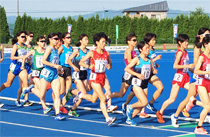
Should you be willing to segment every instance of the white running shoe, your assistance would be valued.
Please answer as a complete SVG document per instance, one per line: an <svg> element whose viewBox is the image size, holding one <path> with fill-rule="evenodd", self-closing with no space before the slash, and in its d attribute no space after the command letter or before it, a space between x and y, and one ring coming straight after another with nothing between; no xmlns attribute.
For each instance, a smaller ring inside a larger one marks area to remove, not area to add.
<svg viewBox="0 0 210 137"><path fill-rule="evenodd" d="M118 109L118 106L111 105L107 108L107 112L112 112Z"/></svg>
<svg viewBox="0 0 210 137"><path fill-rule="evenodd" d="M178 128L179 126L177 123L178 118L177 120L174 116L174 114L172 114L171 117L171 122L173 127Z"/></svg>

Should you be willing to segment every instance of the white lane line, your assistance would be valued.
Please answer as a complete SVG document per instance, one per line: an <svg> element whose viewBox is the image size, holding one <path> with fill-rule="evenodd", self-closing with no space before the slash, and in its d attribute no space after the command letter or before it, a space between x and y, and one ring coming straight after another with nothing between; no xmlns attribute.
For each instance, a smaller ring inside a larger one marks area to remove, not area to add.
<svg viewBox="0 0 210 137"><path fill-rule="evenodd" d="M6 124L19 126L26 127L35 128L45 130L55 131L67 133L80 134L81 135L92 136L101 137L101 136L105 137L109 137L110 136L105 136L101 135L93 134L88 133L78 132L73 131L63 130L51 128L42 127L29 125L22 124L16 123L7 122L3 121L0 121L0 123L2 123Z"/></svg>
<svg viewBox="0 0 210 137"><path fill-rule="evenodd" d="M177 125L185 125L197 123L198 122L191 122L193 123L188 122L186 123L181 123ZM158 126L158 128L162 128L171 126L173 125L166 125L162 126Z"/></svg>
<svg viewBox="0 0 210 137"><path fill-rule="evenodd" d="M189 134L190 134L194 132L181 131L169 129L164 129L152 126L142 125L136 126L132 126L125 124L118 124L114 123L113 125L123 126L127 127L138 128L153 129L162 131L166 131L175 132ZM1 110L3 110L13 112L27 114L42 116L48 116L53 117L55 116L40 114L28 112L25 112L13 110L10 110L1 108ZM73 118L68 118L66 119L81 121L96 123L106 124L106 122L96 121L83 119Z"/></svg>
<svg viewBox="0 0 210 137"><path fill-rule="evenodd" d="M190 135L194 135L192 136L195 137L196 134L194 133L190 133L192 134L184 134L180 135L170 136L168 137L185 137Z"/></svg>

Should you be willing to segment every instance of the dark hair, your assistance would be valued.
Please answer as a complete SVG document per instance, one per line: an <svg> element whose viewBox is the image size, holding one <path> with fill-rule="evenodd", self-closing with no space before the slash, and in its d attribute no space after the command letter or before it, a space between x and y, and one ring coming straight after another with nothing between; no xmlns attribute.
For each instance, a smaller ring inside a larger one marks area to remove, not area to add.
<svg viewBox="0 0 210 137"><path fill-rule="evenodd" d="M80 40L81 40L85 37L89 37L85 34L81 34L79 37L79 42L74 44L78 47L81 45Z"/></svg>
<svg viewBox="0 0 210 137"><path fill-rule="evenodd" d="M179 34L177 37L177 43L180 47L179 40L182 44L185 40L189 40L189 36L186 34Z"/></svg>
<svg viewBox="0 0 210 137"><path fill-rule="evenodd" d="M156 34L152 33L147 33L146 35L145 33L144 40L148 45L149 41L153 38L156 38Z"/></svg>
<svg viewBox="0 0 210 137"><path fill-rule="evenodd" d="M202 46L202 42L200 42L200 36L197 37L196 35L196 40L195 38L194 44L197 48L201 48ZM208 28L202 27L201 27L198 32L198 35L204 34L207 30L210 31Z"/></svg>
<svg viewBox="0 0 210 137"><path fill-rule="evenodd" d="M62 33L60 32L56 33L58 34L58 37L62 44L64 43L62 39Z"/></svg>
<svg viewBox="0 0 210 137"><path fill-rule="evenodd" d="M204 44L208 44L210 41L210 34L207 34L203 39L202 44L203 42L203 47L205 48L205 45Z"/></svg>
<svg viewBox="0 0 210 137"><path fill-rule="evenodd" d="M135 33L131 33L127 35L126 38L126 44L128 44L127 40L128 41L129 41L134 37L136 37Z"/></svg>
<svg viewBox="0 0 210 137"><path fill-rule="evenodd" d="M37 39L37 43L40 39L45 39L45 37L44 36L41 36L37 37L36 41Z"/></svg>
<svg viewBox="0 0 210 137"><path fill-rule="evenodd" d="M62 35L62 39L66 37L67 34L71 34L68 32L64 32Z"/></svg>
<svg viewBox="0 0 210 137"><path fill-rule="evenodd" d="M18 42L17 37L21 35L23 33L25 33L25 36L27 34L26 31L19 31L15 34L17 35L12 39L12 45L13 45Z"/></svg>
<svg viewBox="0 0 210 137"><path fill-rule="evenodd" d="M30 36L28 35L33 34L33 35L35 34L31 31L27 31L27 36Z"/></svg>
<svg viewBox="0 0 210 137"><path fill-rule="evenodd" d="M142 48L146 45L144 44L148 44L144 41L140 41L137 45L137 48L140 53L141 53L140 50L140 49L144 49Z"/></svg>
<svg viewBox="0 0 210 137"><path fill-rule="evenodd" d="M47 40L47 44L49 44L49 42L50 44L49 39L55 36L58 36L58 34L54 32L55 33L50 33L48 36Z"/></svg>
<svg viewBox="0 0 210 137"><path fill-rule="evenodd" d="M94 44L96 46L97 46L96 41L100 41L101 38L105 38L103 39L107 40L107 36L104 32L101 32L94 34L93 38Z"/></svg>

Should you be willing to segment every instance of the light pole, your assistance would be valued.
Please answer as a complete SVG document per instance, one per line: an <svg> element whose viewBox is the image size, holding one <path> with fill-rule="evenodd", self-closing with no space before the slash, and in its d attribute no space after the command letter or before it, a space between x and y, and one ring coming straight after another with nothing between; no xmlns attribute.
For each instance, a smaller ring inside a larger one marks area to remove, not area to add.
<svg viewBox="0 0 210 137"><path fill-rule="evenodd" d="M17 16L19 16L19 0L17 0Z"/></svg>
<svg viewBox="0 0 210 137"><path fill-rule="evenodd" d="M103 19L104 17L105 12L108 12L108 10L103 10Z"/></svg>

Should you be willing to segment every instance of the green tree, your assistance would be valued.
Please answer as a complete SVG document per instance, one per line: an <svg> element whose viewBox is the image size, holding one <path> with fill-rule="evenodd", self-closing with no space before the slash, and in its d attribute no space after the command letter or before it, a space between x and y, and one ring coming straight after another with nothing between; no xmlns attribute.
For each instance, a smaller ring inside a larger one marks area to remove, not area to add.
<svg viewBox="0 0 210 137"><path fill-rule="evenodd" d="M190 15L196 16L199 15L203 15L204 13L204 9L200 7L196 7L195 11L190 11Z"/></svg>
<svg viewBox="0 0 210 137"><path fill-rule="evenodd" d="M0 5L0 43L8 43L9 41L10 35L9 31L9 27L7 21L6 13L4 7L1 7Z"/></svg>

